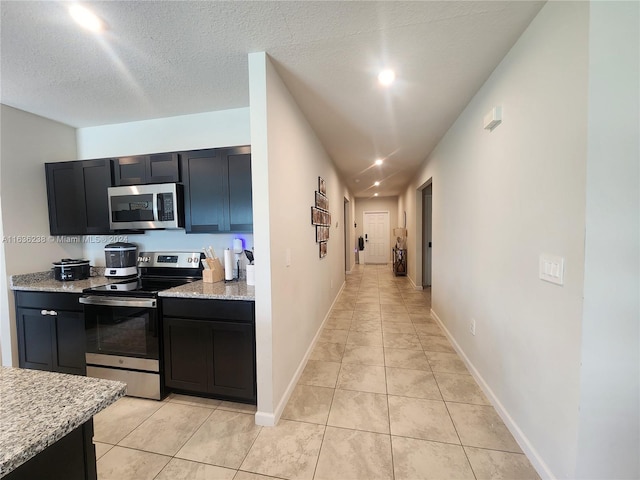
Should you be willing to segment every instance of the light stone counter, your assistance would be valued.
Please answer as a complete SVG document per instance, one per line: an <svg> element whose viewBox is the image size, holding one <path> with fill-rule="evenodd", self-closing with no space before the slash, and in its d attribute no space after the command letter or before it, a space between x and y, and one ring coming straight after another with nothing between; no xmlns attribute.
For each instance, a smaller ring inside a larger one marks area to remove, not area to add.
<svg viewBox="0 0 640 480"><path fill-rule="evenodd" d="M98 267L92 267L92 276L86 280L70 281L60 281L53 279L53 271L19 275L12 275L10 279L10 286L11 290L74 293L80 294L85 289L116 282L119 280L102 276L105 270ZM255 301L255 287L247 285L243 278L238 281L210 283L205 283L201 281L197 281L159 292L159 297L190 298Z"/></svg>
<svg viewBox="0 0 640 480"><path fill-rule="evenodd" d="M40 272L27 274L11 275L10 280L10 286L11 290L31 291L56 292L65 293L82 293L83 289L99 286L114 282L114 280L103 276L104 268L96 267L91 267L91 274L92 276L85 280L69 281L60 281L55 279L52 271Z"/></svg>
<svg viewBox="0 0 640 480"><path fill-rule="evenodd" d="M188 298L201 299L241 300L255 301L255 287L246 285L246 281L242 280L226 283L223 281L215 283L206 283L202 281L198 281L190 283L159 292L160 297Z"/></svg>
<svg viewBox="0 0 640 480"><path fill-rule="evenodd" d="M4 367L0 367L0 422L2 434L0 436L0 477L9 473L90 419L96 414L125 394L126 384L114 381L35 370Z"/></svg>

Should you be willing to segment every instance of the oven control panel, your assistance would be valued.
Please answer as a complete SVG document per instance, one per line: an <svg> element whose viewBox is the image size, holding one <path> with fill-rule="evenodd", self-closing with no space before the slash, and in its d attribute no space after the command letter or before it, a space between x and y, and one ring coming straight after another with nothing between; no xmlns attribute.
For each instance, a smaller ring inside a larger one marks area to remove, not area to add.
<svg viewBox="0 0 640 480"><path fill-rule="evenodd" d="M160 267L183 268L200 268L200 259L205 257L201 252L140 252L138 256L137 263L137 267Z"/></svg>

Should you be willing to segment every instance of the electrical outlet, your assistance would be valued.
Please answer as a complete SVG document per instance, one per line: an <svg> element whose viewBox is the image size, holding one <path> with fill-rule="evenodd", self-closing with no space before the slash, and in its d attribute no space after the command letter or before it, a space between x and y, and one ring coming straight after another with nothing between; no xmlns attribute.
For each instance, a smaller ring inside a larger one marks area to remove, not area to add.
<svg viewBox="0 0 640 480"><path fill-rule="evenodd" d="M475 319L472 318L470 324L470 330L471 334L475 336L476 332L476 323Z"/></svg>

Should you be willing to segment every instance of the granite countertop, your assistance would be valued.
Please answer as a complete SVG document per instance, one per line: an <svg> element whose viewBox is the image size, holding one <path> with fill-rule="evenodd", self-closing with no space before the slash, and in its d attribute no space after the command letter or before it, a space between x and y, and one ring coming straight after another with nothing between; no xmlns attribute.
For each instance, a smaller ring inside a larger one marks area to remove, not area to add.
<svg viewBox="0 0 640 480"><path fill-rule="evenodd" d="M103 276L104 270L97 267L92 267L91 277L85 280L67 281L63 281L55 280L52 270L44 272L16 275L11 275L10 280L10 287L12 290L33 291L70 293L81 293L85 289L107 284L113 282L113 280Z"/></svg>
<svg viewBox="0 0 640 480"><path fill-rule="evenodd" d="M9 473L54 443L124 395L126 390L126 383L44 371L5 367L0 367L0 423L2 431L0 438L0 477Z"/></svg>
<svg viewBox="0 0 640 480"><path fill-rule="evenodd" d="M255 287L247 285L245 280L240 280L227 283L223 281L215 283L206 283L202 281L197 281L159 292L159 297L187 298L210 299L235 300L240 300L255 301Z"/></svg>
<svg viewBox="0 0 640 480"><path fill-rule="evenodd" d="M92 276L86 280L70 281L59 281L54 279L52 271L10 276L10 288L14 290L71 293L81 293L85 289L116 282L116 279L103 277L104 269L99 267L92 267ZM255 301L255 287L246 285L246 280L241 278L239 281L210 283L199 281L190 283L159 292L159 297L192 298L208 299L241 300Z"/></svg>

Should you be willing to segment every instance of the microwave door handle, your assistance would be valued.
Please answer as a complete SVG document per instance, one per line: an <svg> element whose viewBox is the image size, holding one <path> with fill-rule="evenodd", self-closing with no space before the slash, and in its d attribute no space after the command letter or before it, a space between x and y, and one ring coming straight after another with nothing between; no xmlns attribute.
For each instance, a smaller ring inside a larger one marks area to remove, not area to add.
<svg viewBox="0 0 640 480"><path fill-rule="evenodd" d="M158 210L159 206L158 197L162 194L152 194L152 204L154 220L156 223L159 219Z"/></svg>
<svg viewBox="0 0 640 480"><path fill-rule="evenodd" d="M162 199L162 195L163 194L159 193L153 196L156 200L157 209L156 212L156 221L162 219L160 218L164 218L164 202Z"/></svg>

